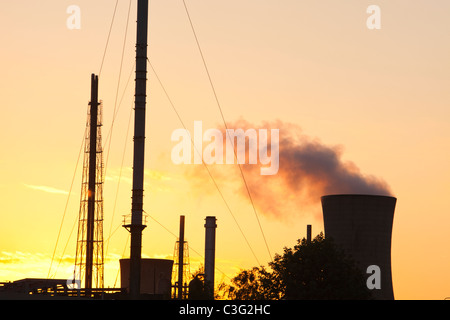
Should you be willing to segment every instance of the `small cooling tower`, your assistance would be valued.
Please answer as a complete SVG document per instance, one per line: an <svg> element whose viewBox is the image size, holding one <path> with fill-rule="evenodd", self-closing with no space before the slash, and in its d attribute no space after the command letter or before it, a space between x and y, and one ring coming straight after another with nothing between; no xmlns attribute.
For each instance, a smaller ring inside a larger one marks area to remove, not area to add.
<svg viewBox="0 0 450 320"><path fill-rule="evenodd" d="M333 238L336 244L342 247L358 263L365 274L369 266L374 265L379 267L381 277L380 281L381 289L372 289L374 299L394 300L391 271L391 241L394 213L396 202L396 198L388 196L349 194L343 195L326 195L321 198L323 211L325 235L326 238ZM372 274L367 274L368 278Z"/></svg>
<svg viewBox="0 0 450 320"><path fill-rule="evenodd" d="M173 260L161 259L141 259L141 275L140 294L146 294L157 295L163 297L170 297L171 291L171 278L172 274ZM130 263L130 259L120 259L121 279L121 288L125 289L129 292Z"/></svg>

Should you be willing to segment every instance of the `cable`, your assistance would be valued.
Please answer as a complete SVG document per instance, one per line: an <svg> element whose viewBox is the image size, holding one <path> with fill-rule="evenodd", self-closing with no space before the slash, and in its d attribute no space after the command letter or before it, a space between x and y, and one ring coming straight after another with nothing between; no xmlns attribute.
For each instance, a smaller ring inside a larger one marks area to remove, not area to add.
<svg viewBox="0 0 450 320"><path fill-rule="evenodd" d="M226 206L228 210L235 222L238 228L247 244L256 260L259 266L260 263L249 242L233 213L226 200L211 172L206 164L202 158L202 164L203 164L220 195ZM162 88L169 102L177 116L182 125L185 130L187 130L185 125L166 90L159 77L149 59L147 60L152 70L155 75L157 80ZM191 136L191 142L196 152L200 154L200 152L197 148Z"/></svg>
<svg viewBox="0 0 450 320"><path fill-rule="evenodd" d="M132 76L135 69L135 63L129 73L128 79L122 94L121 100L120 100L116 111L113 115L113 120L114 122L120 110L125 94ZM106 148L106 146L109 142L110 137L112 129L112 126L111 126L108 131L105 138L104 143L103 149L105 150Z"/></svg>
<svg viewBox="0 0 450 320"><path fill-rule="evenodd" d="M231 138L228 131L228 127L223 113L222 108L217 95L211 76L198 39L189 11L186 4L185 0L183 2L188 19L196 41L197 46L201 56L209 81L211 87L225 127L227 134L227 136L230 140ZM272 255L269 248L265 235L256 210L253 199L250 192L248 185L242 170L241 164L237 161L241 176L243 180L256 218L261 232L271 261L272 261ZM235 159L237 159L236 151L234 149Z"/></svg>
<svg viewBox="0 0 450 320"><path fill-rule="evenodd" d="M116 190L116 194L113 209L113 213L112 213L110 230L108 239L112 236L111 232L114 218L116 209L117 202L119 191L120 181L121 183L122 172L125 156L128 138L130 126L132 118L132 114L133 108L131 108L130 111L129 119L128 124L124 148L122 156L122 161L120 169L119 177ZM105 256L107 255L109 246L109 242L108 242L106 247Z"/></svg>
<svg viewBox="0 0 450 320"><path fill-rule="evenodd" d="M119 0L117 0L115 6L112 18L110 25L109 33L108 34L106 43L102 59L99 71L99 78L100 76L102 71L103 65L105 59L106 53L109 43L111 33L114 22L115 17L118 4Z"/></svg>
<svg viewBox="0 0 450 320"><path fill-rule="evenodd" d="M120 61L119 75L117 84L113 115L111 126L106 138L105 147L108 142L108 149L106 157L105 168L105 177L109 159L109 154L111 147L112 136L115 120L119 110L131 77L135 67L133 64L133 66L124 89L119 105L117 103L119 94L119 90L121 79L125 49L128 31L132 1L130 0L129 3L127 18L122 48L121 63ZM124 159L128 134L130 125L130 120L128 124L127 134L125 141L125 145L122 157L122 163L120 171L119 180L117 185L116 192L115 200L113 208L113 214L111 219L110 232L109 234L111 235L113 220L115 213L120 182L122 174L122 170ZM105 255L106 255L108 251L109 241L106 248ZM130 118L131 120L131 111L130 113Z"/></svg>
<svg viewBox="0 0 450 320"><path fill-rule="evenodd" d="M68 196L63 214L62 220L60 226L57 237L49 268L47 277L50 277L51 270L55 256L61 233L62 228L65 218L68 206L69 201L73 186L79 162L80 157L83 147L84 142L86 135L86 130L85 130L82 141L76 164L75 170L70 187ZM99 77L101 75L111 34L117 10L119 0L117 0L115 5L111 22L102 59L99 70ZM121 73L126 39L129 22L129 20L131 5L132 0L130 0L127 21L124 41L123 46L121 67L119 72ZM55 275L60 264L75 226L78 220L78 216L68 238L63 253L56 268ZM118 84L117 91L118 92L120 81L120 73L119 78ZM117 114L118 113L114 112L113 123ZM117 101L117 93L116 94L116 103ZM128 86L129 78L126 86ZM113 124L112 125L110 131L112 130ZM109 148L108 153L109 155Z"/></svg>
<svg viewBox="0 0 450 320"><path fill-rule="evenodd" d="M129 234L127 238L127 240L125 244L124 251L123 249L122 257L126 256L125 255L125 252L127 248L129 240L130 240L131 236L131 234ZM120 271L120 267L117 272L114 284L113 288L114 287L115 289L116 285Z"/></svg>
<svg viewBox="0 0 450 320"><path fill-rule="evenodd" d="M77 225L78 220L78 216L76 216L76 218L72 226L72 228L65 245L62 253L59 260L54 273L54 276L56 276L57 271L62 261L66 250L69 243L74 230L76 225Z"/></svg>
<svg viewBox="0 0 450 320"><path fill-rule="evenodd" d="M68 195L65 206L62 219L60 225L58 233L57 238L52 256L49 269L48 272L47 278L50 278L49 277L54 259L59 240L62 228L65 218L73 186L76 175L77 170L79 163L80 158L83 148L85 138L86 134L86 128L83 135L83 136L81 145L79 151L77 160L71 183L69 190Z"/></svg>
<svg viewBox="0 0 450 320"><path fill-rule="evenodd" d="M115 101L113 113L113 117L110 130L108 149L106 157L105 168L105 176L106 174L107 167L108 165L109 155L112 138L112 134L115 121L116 112L117 108L117 103L122 72L124 55L128 30L129 21L131 9L132 0L130 0L129 5L127 19L125 30L124 41L123 39L122 52L121 59L119 71L118 81L117 85Z"/></svg>

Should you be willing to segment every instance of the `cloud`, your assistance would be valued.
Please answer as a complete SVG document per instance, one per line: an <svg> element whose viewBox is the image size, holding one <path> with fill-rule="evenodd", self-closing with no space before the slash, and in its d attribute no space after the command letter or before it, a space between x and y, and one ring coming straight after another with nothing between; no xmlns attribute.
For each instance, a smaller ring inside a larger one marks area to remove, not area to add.
<svg viewBox="0 0 450 320"><path fill-rule="evenodd" d="M15 257L15 255L11 253L3 251L3 252L0 253L0 264L13 264L17 263L21 261L18 257Z"/></svg>
<svg viewBox="0 0 450 320"><path fill-rule="evenodd" d="M154 170L146 169L144 170L144 174L150 178L150 179L160 181L167 181L172 180L172 179L166 172Z"/></svg>
<svg viewBox="0 0 450 320"><path fill-rule="evenodd" d="M0 251L0 282L13 281L26 278L47 278L49 271L50 265L52 266L50 274L50 278L65 279L71 278L73 274L75 261L75 256L67 254L63 256L55 256L52 264L52 259L50 255L36 252L26 252L16 251L12 252L4 251ZM119 270L119 260L121 256L110 253L104 257L105 269L105 286L113 286Z"/></svg>
<svg viewBox="0 0 450 320"><path fill-rule="evenodd" d="M39 253L33 253L17 251L13 252L2 251L0 254L0 262L1 266L0 271L0 281L11 281L26 278L41 278L48 273L49 259L46 255Z"/></svg>
<svg viewBox="0 0 450 320"><path fill-rule="evenodd" d="M28 188L45 192L49 193L60 194L68 194L68 192L63 190L57 189L52 187L44 186L37 186L35 185L23 184Z"/></svg>
<svg viewBox="0 0 450 320"><path fill-rule="evenodd" d="M120 181L132 185L133 182L132 177L133 174L132 167L124 167L122 170L119 168L109 170L110 172L106 175L105 180L108 181ZM145 176L145 180L150 180L160 182L171 181L173 178L167 173L162 171L146 169L144 171Z"/></svg>

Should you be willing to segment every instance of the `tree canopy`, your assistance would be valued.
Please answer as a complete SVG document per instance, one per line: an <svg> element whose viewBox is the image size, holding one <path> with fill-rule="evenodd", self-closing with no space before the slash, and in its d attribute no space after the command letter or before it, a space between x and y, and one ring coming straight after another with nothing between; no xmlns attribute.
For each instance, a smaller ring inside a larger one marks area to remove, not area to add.
<svg viewBox="0 0 450 320"><path fill-rule="evenodd" d="M254 267L248 270L244 270L232 279L231 284L226 289L229 298L240 300L277 300L281 299L294 300L302 300L307 299L320 300L324 299L329 300L344 299L353 300L370 298L370 291L366 286L364 275L353 260L334 244L333 239L325 239L322 233L309 242L305 239L299 240L293 248L285 248L282 255L276 254L273 261L269 263L270 271L263 267Z"/></svg>

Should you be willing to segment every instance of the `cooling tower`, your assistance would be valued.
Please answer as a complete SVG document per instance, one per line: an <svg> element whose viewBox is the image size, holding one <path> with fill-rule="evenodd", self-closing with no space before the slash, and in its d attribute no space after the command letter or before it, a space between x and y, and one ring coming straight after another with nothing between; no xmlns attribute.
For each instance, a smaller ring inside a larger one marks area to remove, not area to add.
<svg viewBox="0 0 450 320"><path fill-rule="evenodd" d="M173 260L161 259L141 259L141 273L140 294L146 294L157 295L163 298L170 297L171 291L171 283ZM121 279L121 287L129 291L130 263L130 259L120 259Z"/></svg>
<svg viewBox="0 0 450 320"><path fill-rule="evenodd" d="M394 300L391 271L391 241L394 213L396 202L396 198L388 196L349 194L343 195L326 195L321 198L323 211L325 235L326 238L333 238L336 244L342 247L360 266L364 274L369 278L373 273L366 273L368 267L374 265L380 267L380 289L372 288L372 294L375 299L386 300Z"/></svg>

